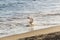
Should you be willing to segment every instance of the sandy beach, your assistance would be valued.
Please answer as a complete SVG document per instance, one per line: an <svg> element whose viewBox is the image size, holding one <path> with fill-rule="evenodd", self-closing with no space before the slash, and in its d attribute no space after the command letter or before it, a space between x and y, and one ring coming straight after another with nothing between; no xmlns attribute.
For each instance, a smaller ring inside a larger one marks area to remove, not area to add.
<svg viewBox="0 0 60 40"><path fill-rule="evenodd" d="M60 26L56 26L52 27L44 29L37 30L25 33L21 34L14 35L1 38L0 39L1 40L17 40L21 38L24 38L34 36L38 35L47 34L51 33L58 32L60 31Z"/></svg>

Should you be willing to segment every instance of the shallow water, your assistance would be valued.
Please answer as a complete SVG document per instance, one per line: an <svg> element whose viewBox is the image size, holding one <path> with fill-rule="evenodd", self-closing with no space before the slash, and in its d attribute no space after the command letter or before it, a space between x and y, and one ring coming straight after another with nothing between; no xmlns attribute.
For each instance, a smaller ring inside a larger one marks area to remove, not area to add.
<svg viewBox="0 0 60 40"><path fill-rule="evenodd" d="M0 25L0 34L1 36L0 37L2 37L15 34L19 34L32 31L35 30L37 30L47 28L53 26L60 25L60 19L57 17L60 17L60 15L56 15L52 16L53 15L49 15L45 14L47 15L39 14L41 13L35 14L36 13L32 14L31 13L29 14L25 13L25 16L24 13L21 17L20 15L22 14L16 13L18 14L14 15L14 17L8 16L7 14L7 17L3 18L5 17L1 17L0 20L1 18ZM31 30L31 27L27 27L26 25L28 25L28 21L27 18L28 16L32 16L34 20L33 25L34 23L33 30ZM57 20L57 18L58 18L58 19Z"/></svg>

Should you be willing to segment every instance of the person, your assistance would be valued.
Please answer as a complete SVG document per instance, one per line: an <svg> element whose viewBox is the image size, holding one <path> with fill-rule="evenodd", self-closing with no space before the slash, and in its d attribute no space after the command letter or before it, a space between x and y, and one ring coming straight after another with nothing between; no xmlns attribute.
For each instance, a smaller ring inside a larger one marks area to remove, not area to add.
<svg viewBox="0 0 60 40"><path fill-rule="evenodd" d="M26 17L30 20L28 21L29 25L26 26L30 27L30 31L34 30L33 27L33 18L31 17Z"/></svg>
<svg viewBox="0 0 60 40"><path fill-rule="evenodd" d="M32 26L33 24L33 18L31 17L27 17L29 20L29 25Z"/></svg>

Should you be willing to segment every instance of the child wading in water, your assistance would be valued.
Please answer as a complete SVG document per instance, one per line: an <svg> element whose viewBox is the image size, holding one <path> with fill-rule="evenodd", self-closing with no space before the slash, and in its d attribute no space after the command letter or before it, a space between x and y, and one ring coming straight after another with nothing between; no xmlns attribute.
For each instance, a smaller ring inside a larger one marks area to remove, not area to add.
<svg viewBox="0 0 60 40"><path fill-rule="evenodd" d="M33 18L31 17L27 17L28 20L29 18L29 22L27 23L29 23L28 27L31 27L31 30L33 30L32 26L33 28Z"/></svg>

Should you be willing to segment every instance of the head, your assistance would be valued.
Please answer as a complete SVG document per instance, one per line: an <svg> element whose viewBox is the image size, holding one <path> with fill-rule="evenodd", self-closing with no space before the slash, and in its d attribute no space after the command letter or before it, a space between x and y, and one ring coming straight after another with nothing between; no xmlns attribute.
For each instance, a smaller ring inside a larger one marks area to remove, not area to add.
<svg viewBox="0 0 60 40"><path fill-rule="evenodd" d="M26 17L29 19L30 19L30 17Z"/></svg>

